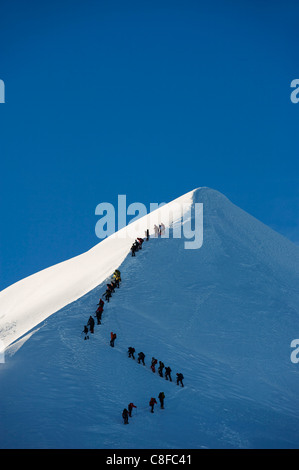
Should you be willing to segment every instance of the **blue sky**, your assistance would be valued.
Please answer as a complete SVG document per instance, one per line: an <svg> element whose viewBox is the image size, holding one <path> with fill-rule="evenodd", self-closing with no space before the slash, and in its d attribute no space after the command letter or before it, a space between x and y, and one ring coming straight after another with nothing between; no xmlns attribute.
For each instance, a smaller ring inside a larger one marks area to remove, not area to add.
<svg viewBox="0 0 299 470"><path fill-rule="evenodd" d="M0 25L0 77L5 83L5 104L0 104L0 147L1 165L0 206L1 212L0 289L42 269L84 252L99 242L95 234L97 204L105 201L116 205L118 194L126 194L128 203L141 202L149 207L150 202L167 202L197 187L206 186L219 190L237 205L297 243L299 239L298 206L299 104L290 102L291 80L299 78L298 59L299 3L294 1L154 1L27 1L1 1Z"/></svg>

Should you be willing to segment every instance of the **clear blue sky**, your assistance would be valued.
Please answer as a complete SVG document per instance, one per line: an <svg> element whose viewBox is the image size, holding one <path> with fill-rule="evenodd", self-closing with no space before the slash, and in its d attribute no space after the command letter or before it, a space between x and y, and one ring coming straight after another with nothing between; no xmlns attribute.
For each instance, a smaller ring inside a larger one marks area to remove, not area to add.
<svg viewBox="0 0 299 470"><path fill-rule="evenodd" d="M199 186L208 186L222 192L237 205L297 243L299 239L298 208L299 105L290 101L290 82L299 76L298 59L299 3L295 1L210 1L170 0L25 1L2 0L0 23L0 79L5 81L6 103L0 105L0 154L1 158L0 187L1 230L0 235L0 289L44 268L84 252L99 242L95 234L95 207L101 202L117 203L117 194L126 194L128 202L167 202Z"/></svg>

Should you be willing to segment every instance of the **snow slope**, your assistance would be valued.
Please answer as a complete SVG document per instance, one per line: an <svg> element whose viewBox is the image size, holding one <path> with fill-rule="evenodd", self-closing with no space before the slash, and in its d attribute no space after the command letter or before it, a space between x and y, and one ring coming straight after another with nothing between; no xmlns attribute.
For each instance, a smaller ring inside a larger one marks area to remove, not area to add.
<svg viewBox="0 0 299 470"><path fill-rule="evenodd" d="M298 334L298 247L238 208L217 191L202 187L181 198L189 203L202 202L204 209L204 244L199 250L185 250L183 239L151 238L134 257L126 256L132 241L108 239L76 261L78 271L82 260L84 284L81 291L79 274L75 281L67 261L64 266L73 284L69 287L66 279L59 293L51 287L56 276L48 277L48 297L52 302L51 313L42 311L36 317L35 297L31 297L30 308L22 310L30 317L12 335L7 328L7 345L22 332L27 335L11 344L6 350L5 364L0 364L0 448L178 448L249 448L270 447L283 448L298 447L299 413L298 381L299 367L290 361L290 343ZM105 279L116 267L119 261L123 282L104 309L102 325L97 325L89 341L84 341L81 332L90 314L94 313L98 299L105 289ZM180 370L184 375L185 388L181 388L150 371L149 364L152 356L171 366L173 379ZM25 280L14 285L1 299L0 307L6 306L6 322L14 322L17 306L8 311L9 303L19 295L26 297ZM153 415L149 411L148 401L163 390L166 396L164 411L157 406ZM122 424L121 413L131 400L138 406L127 427ZM126 356L128 345L146 354L146 367ZM115 348L109 347L110 331L118 333ZM33 284L40 274L27 279ZM88 269L88 260L97 266ZM38 295L39 310L44 309ZM58 304L63 308L53 315ZM105 243L108 249L99 254Z"/></svg>
<svg viewBox="0 0 299 470"><path fill-rule="evenodd" d="M121 264L129 252L132 244L137 237L143 237L147 228L152 235L155 225L166 219L173 224L180 221L184 211L187 215L192 205L193 191L183 196L139 219L102 241L86 253L43 270L20 281L0 292L0 338L2 345L6 347L46 318L68 304L76 300L97 286L113 273L117 266Z"/></svg>

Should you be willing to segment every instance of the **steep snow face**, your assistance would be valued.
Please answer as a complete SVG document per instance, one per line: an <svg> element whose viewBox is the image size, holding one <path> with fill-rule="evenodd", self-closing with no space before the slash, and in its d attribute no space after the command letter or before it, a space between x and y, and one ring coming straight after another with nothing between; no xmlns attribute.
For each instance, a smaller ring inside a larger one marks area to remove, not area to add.
<svg viewBox="0 0 299 470"><path fill-rule="evenodd" d="M290 341L298 335L298 248L290 242L235 206L218 192L204 187L188 194L189 201L203 203L204 219L203 246L197 250L185 250L184 239L152 237L134 257L124 255L120 265L123 281L103 310L102 325L97 325L89 340L84 341L81 332L90 314L94 314L98 300L105 289L105 280L85 295L48 318L24 339L7 349L5 364L0 365L0 391L1 447L100 448L219 448L298 447L299 400L297 391L299 367L290 361ZM172 368L173 381L178 371L184 374L184 388L167 381L151 371L149 366L152 355ZM166 394L164 411L157 406L154 414L150 414L148 403L152 396L157 397L161 390ZM123 425L121 412L132 400L137 407L128 426ZM129 345L146 354L145 367L127 356ZM110 331L118 333L114 349L109 346ZM109 240L109 250L118 245L119 241ZM115 267L111 258L110 274Z"/></svg>

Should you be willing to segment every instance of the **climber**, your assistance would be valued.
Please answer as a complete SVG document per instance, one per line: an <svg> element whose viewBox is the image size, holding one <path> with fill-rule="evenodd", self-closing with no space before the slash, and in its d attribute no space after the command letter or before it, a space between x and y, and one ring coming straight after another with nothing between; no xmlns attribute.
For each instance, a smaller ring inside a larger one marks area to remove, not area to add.
<svg viewBox="0 0 299 470"><path fill-rule="evenodd" d="M97 303L98 306L103 308L104 306L104 302L100 297L99 301L98 305Z"/></svg>
<svg viewBox="0 0 299 470"><path fill-rule="evenodd" d="M97 319L97 324L101 324L101 319L103 311L103 308L102 307L98 307L98 309L96 311L95 315Z"/></svg>
<svg viewBox="0 0 299 470"><path fill-rule="evenodd" d="M178 373L176 374L177 376L177 384L178 386L180 382L181 384L181 386L184 387L182 380L184 379L184 377L182 373Z"/></svg>
<svg viewBox="0 0 299 470"><path fill-rule="evenodd" d="M155 223L154 228L155 236L156 238L159 234L159 229Z"/></svg>
<svg viewBox="0 0 299 470"><path fill-rule="evenodd" d="M165 378L167 381L169 376L169 380L172 381L171 374L171 368L169 367L165 367Z"/></svg>
<svg viewBox="0 0 299 470"><path fill-rule="evenodd" d="M90 316L88 321L87 324L90 328L90 332L93 333L94 333L94 324L95 324L94 320L92 316Z"/></svg>
<svg viewBox="0 0 299 470"><path fill-rule="evenodd" d="M129 403L128 407L128 411L130 418L132 415L132 410L133 408L137 408L133 403Z"/></svg>
<svg viewBox="0 0 299 470"><path fill-rule="evenodd" d="M111 332L111 336L110 345L112 347L114 347L114 342L116 338L117 337L115 333Z"/></svg>
<svg viewBox="0 0 299 470"><path fill-rule="evenodd" d="M144 241L142 238L137 238L137 240L139 244L139 249L142 249L142 245Z"/></svg>
<svg viewBox="0 0 299 470"><path fill-rule="evenodd" d="M121 282L121 278L120 271L117 269L116 269L113 275L114 278L119 280L119 282Z"/></svg>
<svg viewBox="0 0 299 470"><path fill-rule="evenodd" d="M155 398L151 398L150 403L149 401L149 405L151 408L151 412L154 413L154 405L157 404L156 400Z"/></svg>
<svg viewBox="0 0 299 470"><path fill-rule="evenodd" d="M138 362L140 365L140 360L143 364L144 365L145 365L144 358L145 358L145 354L143 352L139 352L138 355Z"/></svg>
<svg viewBox="0 0 299 470"><path fill-rule="evenodd" d="M136 247L134 243L131 248L132 255L132 257L137 255L135 255L136 249Z"/></svg>
<svg viewBox="0 0 299 470"><path fill-rule="evenodd" d="M111 294L112 295L110 290L108 288L105 293L103 295L106 299L109 304L109 299L111 298Z"/></svg>
<svg viewBox="0 0 299 470"><path fill-rule="evenodd" d="M88 332L89 331L87 325L85 325L83 331L83 332L85 335L84 340L89 339Z"/></svg>
<svg viewBox="0 0 299 470"><path fill-rule="evenodd" d="M149 239L149 229L147 229L145 233L146 237L146 241L150 240Z"/></svg>
<svg viewBox="0 0 299 470"><path fill-rule="evenodd" d="M155 374L155 366L157 363L157 358L156 360L153 356L152 358L151 365L151 369Z"/></svg>
<svg viewBox="0 0 299 470"><path fill-rule="evenodd" d="M164 409L164 402L165 396L164 392L160 392L158 396L158 397L160 401L161 409Z"/></svg>
<svg viewBox="0 0 299 470"><path fill-rule="evenodd" d="M124 420L124 424L128 424L128 411L125 407L122 413L122 416Z"/></svg>
<svg viewBox="0 0 299 470"><path fill-rule="evenodd" d="M163 377L163 373L164 363L161 361L159 361L159 365L158 372L161 377Z"/></svg>
<svg viewBox="0 0 299 470"><path fill-rule="evenodd" d="M107 288L112 294L114 291L114 287L112 283L112 282L109 284L107 284Z"/></svg>
<svg viewBox="0 0 299 470"><path fill-rule="evenodd" d="M96 309L96 313L98 313L102 314L103 312L103 307L102 306L98 306L97 311Z"/></svg>
<svg viewBox="0 0 299 470"><path fill-rule="evenodd" d="M129 347L128 350L128 357L133 357L133 359L135 359L134 352L135 352L135 348L131 347Z"/></svg>

